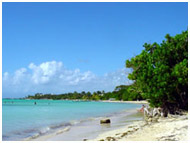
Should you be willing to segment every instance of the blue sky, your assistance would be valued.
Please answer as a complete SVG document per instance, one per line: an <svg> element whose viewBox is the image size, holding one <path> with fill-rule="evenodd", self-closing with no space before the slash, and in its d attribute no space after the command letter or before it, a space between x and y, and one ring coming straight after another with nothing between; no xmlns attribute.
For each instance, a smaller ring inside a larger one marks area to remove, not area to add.
<svg viewBox="0 0 190 143"><path fill-rule="evenodd" d="M142 45L146 42L151 43L156 42L160 43L164 38L167 33L174 35L180 33L188 27L188 3L3 3L3 48L2 62L3 78L3 97L11 96L16 97L37 92L51 92L58 93L63 92L88 90L92 91L105 88L108 91L113 90L116 84L124 84L128 82L126 76L125 61L138 54L143 50ZM64 77L65 83L56 87L52 86L56 83L55 79L61 83L60 76ZM76 80L75 86L67 84L66 78L72 79L71 83ZM104 86L108 81L113 84ZM102 82L94 83L94 79ZM9 91L10 87L16 90ZM116 83L113 79L119 79ZM30 81L28 84L24 79ZM65 72L70 72L70 74L65 74ZM15 83L10 83L15 79ZM88 87L89 84L94 87ZM26 84L27 88L22 85ZM21 91L25 87L25 91ZM51 73L47 71L52 71Z"/></svg>

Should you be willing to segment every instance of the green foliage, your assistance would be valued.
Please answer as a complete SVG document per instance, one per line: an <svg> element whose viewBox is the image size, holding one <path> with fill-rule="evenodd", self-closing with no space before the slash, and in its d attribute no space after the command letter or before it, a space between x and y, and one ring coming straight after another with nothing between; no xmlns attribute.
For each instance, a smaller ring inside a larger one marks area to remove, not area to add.
<svg viewBox="0 0 190 143"><path fill-rule="evenodd" d="M129 74L128 78L135 81L136 86L136 90L141 91L141 95L145 98L149 99L151 105L156 107L160 106L170 108L170 105L175 105L175 108L186 109L187 111L188 105L187 107L188 89L188 30L179 34L174 37L169 36L171 35L166 35L166 40L159 44L156 43L150 44L145 43L144 45L145 49L138 55L130 60L126 60L126 67L133 69L133 73Z"/></svg>
<svg viewBox="0 0 190 143"><path fill-rule="evenodd" d="M100 100L109 100L110 98L114 98L116 100L122 100L126 101L131 100L141 100L143 99L139 93L135 92L136 91L134 85L136 84L128 86L125 85L117 86L113 92L107 92L107 93L103 91L101 92L102 91L92 92L94 93L87 92L87 93L83 91L80 93L76 92L76 91L73 93L68 93L56 95L57 94L46 94L38 93L33 96L31 95L25 98L32 99L44 99L63 100L67 99L70 100L86 100L84 101L93 100L97 101Z"/></svg>

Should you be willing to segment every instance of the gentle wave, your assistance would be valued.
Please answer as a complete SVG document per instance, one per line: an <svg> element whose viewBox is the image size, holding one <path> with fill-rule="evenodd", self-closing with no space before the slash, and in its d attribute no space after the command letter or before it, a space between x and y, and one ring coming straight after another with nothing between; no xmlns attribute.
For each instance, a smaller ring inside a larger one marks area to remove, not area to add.
<svg viewBox="0 0 190 143"><path fill-rule="evenodd" d="M55 124L57 125L51 125L51 126L40 129L36 134L26 138L23 140L32 140L38 138L38 137L47 135L52 133L53 131L53 134L57 134L55 135L61 134L68 131L72 128L72 126L80 124L86 122L94 120L100 120L101 118L105 118L103 117L89 117L89 118L78 120L73 120L69 122L65 123ZM33 131L32 129L31 131Z"/></svg>
<svg viewBox="0 0 190 143"><path fill-rule="evenodd" d="M68 123L64 123L53 125L46 127L42 128L35 134L31 136L24 139L25 140L30 140L35 139L41 136L43 136L49 133L50 133L55 130L61 128L61 130L59 130L55 133L58 134L59 134L69 130L73 124L69 122Z"/></svg>

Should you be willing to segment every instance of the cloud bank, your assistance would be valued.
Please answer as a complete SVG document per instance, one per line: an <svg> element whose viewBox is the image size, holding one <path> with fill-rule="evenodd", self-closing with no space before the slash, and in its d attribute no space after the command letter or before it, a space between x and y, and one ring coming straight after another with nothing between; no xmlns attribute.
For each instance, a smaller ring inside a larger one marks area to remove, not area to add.
<svg viewBox="0 0 190 143"><path fill-rule="evenodd" d="M62 62L51 61L49 62L44 62L39 65L35 65L34 63L29 64L28 68L21 68L17 70L12 74L7 72L3 73L2 81L3 89L3 98L10 97L12 98L17 97L23 97L29 94L40 93L52 93L56 94L76 91L79 92L84 91L88 91L92 92L97 90L112 91L114 90L115 86L123 84L127 85L133 83L129 79L128 81L127 76L129 72L126 68L120 69L116 71L111 73L107 73L102 76L98 76L90 71L82 72L78 69L72 70L67 69L64 67Z"/></svg>

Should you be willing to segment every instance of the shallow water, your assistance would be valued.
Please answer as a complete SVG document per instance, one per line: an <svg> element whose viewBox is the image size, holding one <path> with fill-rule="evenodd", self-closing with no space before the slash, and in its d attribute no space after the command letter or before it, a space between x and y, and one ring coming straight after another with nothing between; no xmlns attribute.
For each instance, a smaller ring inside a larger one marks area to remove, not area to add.
<svg viewBox="0 0 190 143"><path fill-rule="evenodd" d="M43 136L47 134L50 134L60 130L67 129L71 130L72 127L81 126L79 127L85 126L87 122L91 119L97 124L99 120L99 117L111 116L125 110L126 112L132 109L141 108L141 104L119 103L91 102L76 101L56 100L31 100L7 99L3 99L2 116L2 136L3 140L22 140L27 138ZM34 104L36 101L36 105Z"/></svg>
<svg viewBox="0 0 190 143"><path fill-rule="evenodd" d="M103 117L93 118L88 119L84 121L80 122L76 124L71 127L66 128L62 129L56 131L51 134L47 134L43 136L40 136L36 138L31 138L28 140L41 141L76 141L91 140L96 138L101 134L108 131L118 129L130 124L134 121L137 121L142 120L143 116L142 115L144 114L140 113L137 113L136 110L130 110L130 112L124 111L126 112L120 112L116 114L108 116L107 116L111 121L111 123L109 124L100 124L100 119L104 118Z"/></svg>

